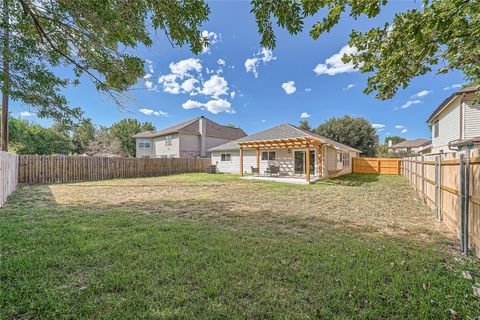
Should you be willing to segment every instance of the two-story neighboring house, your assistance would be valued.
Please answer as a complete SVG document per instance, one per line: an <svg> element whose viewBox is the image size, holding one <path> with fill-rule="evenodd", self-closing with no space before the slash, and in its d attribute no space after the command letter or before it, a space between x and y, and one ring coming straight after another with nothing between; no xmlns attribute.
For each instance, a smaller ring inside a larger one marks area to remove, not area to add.
<svg viewBox="0 0 480 320"><path fill-rule="evenodd" d="M157 132L147 131L139 133L133 136L136 140L136 157L145 158L157 158L161 157L176 158L210 157L206 150L217 146L246 136L246 133L242 129L221 125L213 121L202 116L175 125Z"/></svg>
<svg viewBox="0 0 480 320"><path fill-rule="evenodd" d="M431 152L431 141L427 139L419 138L417 139L404 141L396 144L392 144L392 140L388 140L388 152L391 153L414 154L427 154Z"/></svg>
<svg viewBox="0 0 480 320"><path fill-rule="evenodd" d="M432 126L432 152L435 153L449 152L451 147L463 146L467 147L480 146L480 104L473 103L478 87L466 87L450 96L432 113L427 122Z"/></svg>

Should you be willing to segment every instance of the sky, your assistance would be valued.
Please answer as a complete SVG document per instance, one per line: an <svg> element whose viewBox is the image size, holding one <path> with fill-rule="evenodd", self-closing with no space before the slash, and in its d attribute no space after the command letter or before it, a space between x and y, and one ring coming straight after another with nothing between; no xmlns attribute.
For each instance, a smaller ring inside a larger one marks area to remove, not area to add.
<svg viewBox="0 0 480 320"><path fill-rule="evenodd" d="M204 34L210 38L210 46L198 55L191 54L188 47L172 47L162 34L156 34L153 46L136 48L132 53L146 60L146 76L138 82L130 92L132 101L125 110L119 110L107 96L98 93L86 77L80 85L68 88L63 91L71 106L79 107L97 124L108 125L125 118L135 118L141 121L150 121L159 129L202 115L221 124L233 124L242 128L249 134L283 123L298 124L300 120L307 119L314 128L331 117L339 117L345 114L368 119L377 130L381 140L390 135L396 135L411 139L431 136L426 123L427 118L440 103L463 84L463 75L459 72L452 72L446 75L438 75L434 72L414 79L408 88L400 90L391 100L381 101L362 92L366 85L368 74L362 74L341 62L341 56L351 50L347 45L352 29L364 31L392 20L394 14L420 4L410 1L396 1L389 4L380 15L373 19L364 18L353 20L347 16L327 34L314 41L308 33L313 23L321 18L321 14L306 21L304 31L298 35L291 35L281 28L276 28L277 44L275 50L267 50L261 47L254 16L250 12L250 3L246 1L215 1L209 3L211 10L209 20L203 27ZM36 118L34 111L27 105L11 102L12 115L48 126L51 121ZM71 70L57 70L60 76L70 76Z"/></svg>

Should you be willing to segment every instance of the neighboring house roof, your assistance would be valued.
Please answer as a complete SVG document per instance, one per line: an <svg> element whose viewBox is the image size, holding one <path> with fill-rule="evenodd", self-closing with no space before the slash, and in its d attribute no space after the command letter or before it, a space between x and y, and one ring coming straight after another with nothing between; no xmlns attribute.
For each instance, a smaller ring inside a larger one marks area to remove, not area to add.
<svg viewBox="0 0 480 320"><path fill-rule="evenodd" d="M210 149L208 151L239 150L239 146L238 143L245 142L250 142L266 140L273 140L308 137L313 137L317 138L323 142L331 145L336 148L341 149L347 150L355 152L362 152L359 150L335 141L314 133L302 129L290 124L281 124L279 125L259 132L221 145Z"/></svg>
<svg viewBox="0 0 480 320"><path fill-rule="evenodd" d="M401 142L390 147L388 148L416 148L429 145L433 142L432 141L427 139L420 138L413 140L409 140Z"/></svg>
<svg viewBox="0 0 480 320"><path fill-rule="evenodd" d="M470 86L462 89L454 93L444 100L430 116L427 121L427 123L429 123L442 111L443 111L446 106L457 97L461 96L464 94L474 93L480 88L477 86Z"/></svg>
<svg viewBox="0 0 480 320"><path fill-rule="evenodd" d="M203 117L199 117L175 125L156 132L149 131L145 131L137 134L132 137L135 138L152 138L166 135L176 133L185 133L197 135L200 135L200 120ZM226 126L221 125L207 118L203 118L206 120L206 136L233 140L246 136L246 133L242 129L238 128L234 128Z"/></svg>

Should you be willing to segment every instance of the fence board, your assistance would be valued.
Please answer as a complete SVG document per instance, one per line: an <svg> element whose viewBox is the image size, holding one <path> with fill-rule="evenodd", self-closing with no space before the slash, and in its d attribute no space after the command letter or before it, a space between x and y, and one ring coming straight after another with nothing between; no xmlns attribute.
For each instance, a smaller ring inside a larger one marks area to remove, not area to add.
<svg viewBox="0 0 480 320"><path fill-rule="evenodd" d="M382 174L400 175L400 159L390 158L353 158L353 173Z"/></svg>
<svg viewBox="0 0 480 320"><path fill-rule="evenodd" d="M460 237L461 229L461 208L460 185L460 168L459 153L449 153L438 155L427 155L423 157L414 157L402 159L402 163L401 172L415 189L425 200L428 206L439 211L438 219L445 223L450 230L458 237ZM469 242L471 250L480 258L480 204L479 200L480 192L480 150L470 150L470 165L469 186L470 194L467 195L469 203L469 208L468 212L469 218L468 226L469 232ZM438 158L439 174L435 175L436 158ZM416 181L418 180L426 180L423 189ZM422 174L421 167L424 166L424 174ZM437 184L438 190L435 189Z"/></svg>
<svg viewBox="0 0 480 320"><path fill-rule="evenodd" d="M211 163L211 159L195 158L190 159L168 158L148 158L98 157L70 156L42 156L29 155L25 156L19 156L18 174L16 170L16 177L18 177L18 182L31 184L46 183L53 183L77 181L100 180L122 178L130 178L156 176L182 173L201 172L205 172L207 167Z"/></svg>
<svg viewBox="0 0 480 320"><path fill-rule="evenodd" d="M17 185L18 181L18 168L19 156L0 151L0 207L3 205L7 198L15 189Z"/></svg>

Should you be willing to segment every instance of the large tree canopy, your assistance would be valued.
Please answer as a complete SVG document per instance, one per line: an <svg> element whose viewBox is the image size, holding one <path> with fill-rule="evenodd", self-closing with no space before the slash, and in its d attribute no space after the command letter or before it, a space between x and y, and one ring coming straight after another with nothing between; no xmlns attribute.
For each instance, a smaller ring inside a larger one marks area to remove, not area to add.
<svg viewBox="0 0 480 320"><path fill-rule="evenodd" d="M379 28L373 28L366 32L352 30L349 43L354 49L352 54L343 56L344 62L351 62L362 72L372 72L364 92L367 93L376 92L375 98L388 99L394 96L400 87L405 88L413 78L434 70L441 74L453 70L461 70L465 75L466 80L475 84L480 84L480 64L478 63L480 55L480 0L423 0L421 9L412 9L395 15L393 21ZM312 38L317 39L322 33L329 32L348 13L353 20L363 16L371 18L377 16L388 2L387 0L278 0L274 1L252 0L252 11L255 15L263 46L270 48L276 47L276 40L273 25L274 18L280 27L287 29L292 34L297 34L304 29L305 19L316 14L321 10L326 12L325 17L313 25L309 31Z"/></svg>
<svg viewBox="0 0 480 320"><path fill-rule="evenodd" d="M98 90L106 93L118 103L122 103L122 93L144 75L144 63L142 59L128 53L130 49L141 45L149 46L153 43L150 31L155 30L163 32L172 44L181 45L188 44L193 53L201 53L208 41L202 37L200 27L208 17L209 9L203 0L162 1L148 0L68 0L64 1L52 0L3 0L0 22L2 30L0 40L3 45L1 60L8 62L10 68L0 70L0 78L3 93L8 93L11 98L29 105L36 109L39 117L50 117L63 120L77 117L81 114L79 108L70 108L65 98L61 93L62 88L71 83L76 84L81 75L87 75L93 82ZM61 79L51 68L71 65L75 73L74 79Z"/></svg>
<svg viewBox="0 0 480 320"><path fill-rule="evenodd" d="M346 115L339 118L334 117L326 121L315 129L315 132L321 135L344 144L362 151L362 155L369 156L375 156L379 138L376 131L368 121L364 118L356 118Z"/></svg>

